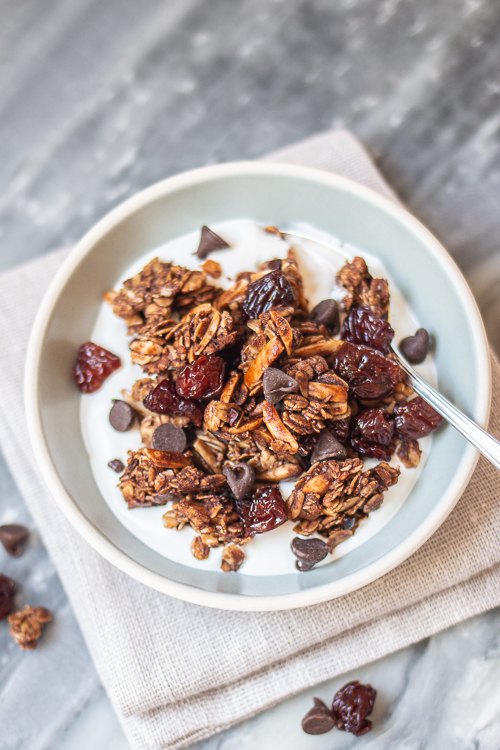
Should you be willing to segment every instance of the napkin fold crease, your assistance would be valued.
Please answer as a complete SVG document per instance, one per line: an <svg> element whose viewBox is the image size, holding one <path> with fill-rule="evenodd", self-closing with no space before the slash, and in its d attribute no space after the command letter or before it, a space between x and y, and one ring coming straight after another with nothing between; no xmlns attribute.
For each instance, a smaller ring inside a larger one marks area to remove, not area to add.
<svg viewBox="0 0 500 750"><path fill-rule="evenodd" d="M92 550L64 518L41 480L29 446L18 365L24 361L29 334L44 291L69 251L63 249L0 276L0 333L3 343L0 370L4 390L0 411L0 445L14 477L39 528L70 599L96 667L134 750L176 750L231 726L311 686L408 645L463 620L500 604L500 503L500 474L482 457L463 496L444 524L417 552L395 570L366 587L333 601L299 610L270 613L222 612L182 602L154 591L127 577ZM342 174L396 199L360 143L345 130L325 133L266 157L278 161L301 163ZM490 431L500 437L500 366L492 354L493 394Z"/></svg>

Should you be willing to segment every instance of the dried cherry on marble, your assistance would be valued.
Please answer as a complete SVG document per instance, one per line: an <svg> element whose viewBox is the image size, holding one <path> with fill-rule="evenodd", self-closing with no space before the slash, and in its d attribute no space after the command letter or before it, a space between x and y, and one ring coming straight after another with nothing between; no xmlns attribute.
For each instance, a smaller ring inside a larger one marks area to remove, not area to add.
<svg viewBox="0 0 500 750"><path fill-rule="evenodd" d="M410 401L397 404L394 409L394 414L397 436L406 440L411 440L420 438L428 435L438 428L444 419L426 402L419 396L418 396Z"/></svg>
<svg viewBox="0 0 500 750"><path fill-rule="evenodd" d="M372 729L372 722L365 718L371 714L376 696L376 692L370 684L363 685L358 681L349 682L335 694L332 705L332 713L335 721L335 725L339 730L350 732L359 737Z"/></svg>
<svg viewBox="0 0 500 750"><path fill-rule="evenodd" d="M90 341L85 343L80 347L72 373L74 379L80 391L84 393L92 393L98 390L106 379L116 370L121 366L121 361L118 356Z"/></svg>
<svg viewBox="0 0 500 750"><path fill-rule="evenodd" d="M223 359L217 356L212 356L200 355L193 363L185 365L179 372L175 384L176 391L183 398L189 398L202 399L212 398L221 391L224 383L225 363Z"/></svg>
<svg viewBox="0 0 500 750"><path fill-rule="evenodd" d="M174 382L164 379L143 399L143 405L150 411L160 414L165 414L171 416L187 416L197 427L201 426L203 418L203 409L200 403L196 400L183 398L177 393Z"/></svg>
<svg viewBox="0 0 500 750"><path fill-rule="evenodd" d="M349 384L350 392L359 399L374 400L389 394L400 379L400 369L396 362L386 357L370 347L345 342L335 354L333 358L333 368L336 373Z"/></svg>
<svg viewBox="0 0 500 750"><path fill-rule="evenodd" d="M291 305L294 301L294 295L292 287L287 278L281 270L277 269L249 284L246 296L242 304L242 313L244 320L256 319L261 314L268 311L271 307L281 305Z"/></svg>
<svg viewBox="0 0 500 750"><path fill-rule="evenodd" d="M341 338L346 341L356 344L366 345L374 348L386 354L390 351L391 343L394 336L394 331L390 324L385 320L376 316L369 308L360 307L351 310L347 315L342 325Z"/></svg>
<svg viewBox="0 0 500 750"><path fill-rule="evenodd" d="M236 506L238 514L245 525L245 534L250 535L266 532L278 527L287 521L287 517L283 499L279 488L275 485L265 485L255 490L250 500L240 502L237 501Z"/></svg>

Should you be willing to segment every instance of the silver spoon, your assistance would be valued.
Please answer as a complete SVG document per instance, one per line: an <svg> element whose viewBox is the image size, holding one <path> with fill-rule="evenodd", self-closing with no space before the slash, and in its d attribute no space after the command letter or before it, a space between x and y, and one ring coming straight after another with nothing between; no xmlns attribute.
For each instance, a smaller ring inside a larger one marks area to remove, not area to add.
<svg viewBox="0 0 500 750"><path fill-rule="evenodd" d="M395 352L401 369L406 373L409 385L451 425L471 443L480 453L498 469L500 469L500 442L484 430L471 419L463 413L447 399L426 382L414 369L399 352ZM339 248L327 244L311 236L293 231L288 232L284 231L281 234L314 242L334 252L339 255Z"/></svg>

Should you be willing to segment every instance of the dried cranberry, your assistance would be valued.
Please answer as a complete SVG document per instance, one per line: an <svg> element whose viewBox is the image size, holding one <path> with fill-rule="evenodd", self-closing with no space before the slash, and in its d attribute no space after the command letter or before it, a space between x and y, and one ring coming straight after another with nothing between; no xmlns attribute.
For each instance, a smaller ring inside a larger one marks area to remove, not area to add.
<svg viewBox="0 0 500 750"><path fill-rule="evenodd" d="M1 620L8 616L12 611L14 607L14 598L16 590L16 585L14 581L8 577L0 573L0 620Z"/></svg>
<svg viewBox="0 0 500 750"><path fill-rule="evenodd" d="M185 399L179 396L173 382L168 380L163 380L144 398L143 403L148 410L159 414L166 414L172 416L187 416L197 427L201 427L203 416L203 411L202 407L198 401L191 399Z"/></svg>
<svg viewBox="0 0 500 750"><path fill-rule="evenodd" d="M361 399L373 400L390 393L400 379L400 372L398 364L371 348L346 342L341 347L335 354L333 360L333 370L349 384L350 391L357 397Z"/></svg>
<svg viewBox="0 0 500 750"><path fill-rule="evenodd" d="M91 342L86 342L80 347L72 374L75 381L80 391L87 393L92 393L98 390L102 385L105 379L121 366L121 362L120 358L107 350Z"/></svg>
<svg viewBox="0 0 500 750"><path fill-rule="evenodd" d="M255 490L250 500L241 502L237 502L236 506L239 515L245 525L245 534L263 533L278 527L287 521L287 517L282 496L280 491L276 485L265 485Z"/></svg>
<svg viewBox="0 0 500 750"><path fill-rule="evenodd" d="M376 696L376 692L370 684L363 685L358 681L354 681L347 684L338 691L334 697L332 705L332 713L335 721L335 725L339 730L350 732L359 737L372 729L372 723L365 717L371 714Z"/></svg>
<svg viewBox="0 0 500 750"><path fill-rule="evenodd" d="M185 365L179 372L175 385L177 393L184 398L212 398L221 391L224 383L225 365L224 360L216 356L208 356L202 355L191 364Z"/></svg>
<svg viewBox="0 0 500 750"><path fill-rule="evenodd" d="M294 303L294 296L292 286L281 270L276 269L270 273L258 279L250 284L247 291L246 296L242 304L242 315L244 320L255 319L261 314L268 311L271 307L279 305L289 305Z"/></svg>
<svg viewBox="0 0 500 750"><path fill-rule="evenodd" d="M341 337L344 340L356 344L363 344L372 347L385 353L389 352L394 335L394 331L389 323L385 320L376 316L370 309L361 307L350 311L346 317L342 326Z"/></svg>
<svg viewBox="0 0 500 750"><path fill-rule="evenodd" d="M426 402L419 396L410 401L397 404L394 409L394 414L396 426L396 432L399 437L408 440L417 439L428 435L438 428L444 419Z"/></svg>
<svg viewBox="0 0 500 750"><path fill-rule="evenodd" d="M339 420L328 420L326 424L327 427L337 440L343 443L348 439L350 432L350 419L341 419Z"/></svg>

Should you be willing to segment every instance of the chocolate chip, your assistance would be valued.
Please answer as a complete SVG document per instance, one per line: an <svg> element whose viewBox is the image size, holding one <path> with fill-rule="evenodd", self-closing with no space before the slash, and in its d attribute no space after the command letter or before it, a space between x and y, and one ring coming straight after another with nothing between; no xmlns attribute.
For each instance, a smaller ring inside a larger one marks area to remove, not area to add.
<svg viewBox="0 0 500 750"><path fill-rule="evenodd" d="M28 538L30 533L29 529L22 525L14 524L9 524L7 525L0 526L0 541L8 554L14 557L20 556L23 552L23 542Z"/></svg>
<svg viewBox="0 0 500 750"><path fill-rule="evenodd" d="M223 468L222 472L226 478L228 484L237 500L242 500L251 495L255 480L255 471L251 465L244 463L239 463L232 466L227 465Z"/></svg>
<svg viewBox="0 0 500 750"><path fill-rule="evenodd" d="M154 432L152 438L152 448L156 450L183 453L186 449L187 441L185 433L182 428L172 423L167 423L159 426Z"/></svg>
<svg viewBox="0 0 500 750"><path fill-rule="evenodd" d="M335 335L340 330L339 309L338 303L332 299L327 299L322 301L317 305L313 309L308 316L308 320L318 325L324 325L330 329Z"/></svg>
<svg viewBox="0 0 500 750"><path fill-rule="evenodd" d="M117 473L122 473L125 468L125 467L123 463L120 459L116 459L112 460L107 464L111 469Z"/></svg>
<svg viewBox="0 0 500 750"><path fill-rule="evenodd" d="M288 394L299 391L299 385L297 381L280 370L276 368L268 367L265 371L263 377L263 384L264 396L267 401L272 404L276 404Z"/></svg>
<svg viewBox="0 0 500 750"><path fill-rule="evenodd" d="M320 432L318 440L311 456L311 465L320 461L328 459L343 460L347 457L346 448L336 439L328 429L324 429Z"/></svg>
<svg viewBox="0 0 500 750"><path fill-rule="evenodd" d="M302 721L302 728L304 732L313 735L318 735L323 734L331 730L334 726L335 722L332 714L323 701L317 698L313 698L314 706L304 717Z"/></svg>
<svg viewBox="0 0 500 750"><path fill-rule="evenodd" d="M296 566L299 571L304 572L311 569L317 563L324 559L327 555L329 550L327 544L318 538L302 539L296 536L291 543L291 549L294 555L298 558Z"/></svg>
<svg viewBox="0 0 500 750"><path fill-rule="evenodd" d="M353 528L356 522L356 518L354 517L346 517L343 519L342 526L343 528L349 530Z"/></svg>
<svg viewBox="0 0 500 750"><path fill-rule="evenodd" d="M404 338L400 343L399 347L404 357L412 364L421 364L429 352L429 335L425 328L419 328L414 336Z"/></svg>
<svg viewBox="0 0 500 750"><path fill-rule="evenodd" d="M207 257L211 251L219 249L230 248L229 244L218 235L205 225L201 229L201 235L199 245L196 254L198 258L203 259Z"/></svg>
<svg viewBox="0 0 500 750"><path fill-rule="evenodd" d="M115 399L109 414L109 421L111 425L116 431L123 432L128 431L134 423L135 419L135 413L131 406L125 401Z"/></svg>

